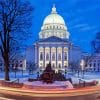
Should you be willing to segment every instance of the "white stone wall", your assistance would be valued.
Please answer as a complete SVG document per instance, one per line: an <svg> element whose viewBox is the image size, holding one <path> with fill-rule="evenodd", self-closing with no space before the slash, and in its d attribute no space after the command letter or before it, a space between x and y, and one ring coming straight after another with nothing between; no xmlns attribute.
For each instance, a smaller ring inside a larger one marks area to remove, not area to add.
<svg viewBox="0 0 100 100"><path fill-rule="evenodd" d="M54 70L65 70L65 66L68 66L68 48L66 47L39 47L39 58L38 56L39 60L38 58L39 62L39 67L44 70L48 63L51 62L51 64ZM66 58L65 56L66 53ZM64 59L65 58L67 59Z"/></svg>
<svg viewBox="0 0 100 100"><path fill-rule="evenodd" d="M88 64L87 68L94 71L100 71L100 53L96 54L95 54L91 56L88 62Z"/></svg>

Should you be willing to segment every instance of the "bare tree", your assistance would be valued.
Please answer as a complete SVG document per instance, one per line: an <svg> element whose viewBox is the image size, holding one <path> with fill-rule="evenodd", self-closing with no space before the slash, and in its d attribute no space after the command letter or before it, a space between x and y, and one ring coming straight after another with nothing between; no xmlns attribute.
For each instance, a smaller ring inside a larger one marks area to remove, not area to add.
<svg viewBox="0 0 100 100"><path fill-rule="evenodd" d="M91 42L91 45L94 53L99 53L100 51L100 32L97 32L96 35L95 39Z"/></svg>
<svg viewBox="0 0 100 100"><path fill-rule="evenodd" d="M5 80L10 80L9 75L9 69L10 61L13 57L15 54L14 55L15 51L15 50L20 49L19 46L20 45L22 44L23 37L25 37L28 33L27 34L27 29L29 29L32 21L31 20L31 16L32 18L31 14L33 9L29 2L28 2L21 0L0 0L0 52L1 52L4 63L5 71Z"/></svg>
<svg viewBox="0 0 100 100"><path fill-rule="evenodd" d="M80 67L79 62L78 62L73 61L69 63L69 66L72 72L79 70Z"/></svg>

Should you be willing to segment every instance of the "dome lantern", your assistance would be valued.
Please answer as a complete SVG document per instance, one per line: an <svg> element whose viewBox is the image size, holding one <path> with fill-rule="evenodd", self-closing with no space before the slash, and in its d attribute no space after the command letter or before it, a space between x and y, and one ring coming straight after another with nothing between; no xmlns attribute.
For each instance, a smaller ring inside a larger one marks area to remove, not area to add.
<svg viewBox="0 0 100 100"><path fill-rule="evenodd" d="M52 10L53 11L50 13L55 14L57 13L55 5L53 5Z"/></svg>

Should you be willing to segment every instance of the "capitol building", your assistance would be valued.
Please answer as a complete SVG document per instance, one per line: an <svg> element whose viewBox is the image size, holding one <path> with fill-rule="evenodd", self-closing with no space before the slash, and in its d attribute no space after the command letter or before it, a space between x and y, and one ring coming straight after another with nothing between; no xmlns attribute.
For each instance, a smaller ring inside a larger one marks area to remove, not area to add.
<svg viewBox="0 0 100 100"><path fill-rule="evenodd" d="M65 71L65 69L69 67L69 62L80 62L81 56L81 51L79 47L78 46L74 46L72 42L69 40L70 34L68 30L65 22L62 16L59 15L57 11L55 6L53 6L51 11L49 15L44 19L43 24L39 33L39 40L36 42L35 42L33 46L27 49L27 62L31 60L32 61L36 64L38 65L39 69L44 70L48 63L50 62L53 69L57 72L60 70Z"/></svg>

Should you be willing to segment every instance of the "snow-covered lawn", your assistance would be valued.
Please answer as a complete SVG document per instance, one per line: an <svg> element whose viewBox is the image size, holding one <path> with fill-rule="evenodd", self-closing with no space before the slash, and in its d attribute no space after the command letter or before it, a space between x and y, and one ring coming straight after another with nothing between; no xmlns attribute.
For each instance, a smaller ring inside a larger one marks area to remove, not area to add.
<svg viewBox="0 0 100 100"><path fill-rule="evenodd" d="M75 83L79 83L79 79L82 79L86 81L94 81L95 80L99 82L100 85L100 72L85 72L84 75L81 73L80 73L78 78L78 73L71 75L67 76L70 77L71 77L74 84Z"/></svg>
<svg viewBox="0 0 100 100"><path fill-rule="evenodd" d="M77 73L72 74L74 73L72 73L66 74L67 79L68 78L71 78L73 83L79 83L79 79L85 78L84 79L84 80L88 81L86 80L91 81L95 80L99 81L100 84L100 72L85 72L84 74L84 78L81 72L79 75L79 78ZM29 78L35 78L33 79L37 78L37 73L35 72L31 75L30 76L28 71L26 71L22 73L21 71L19 72L14 73L16 72L10 72L10 78L13 79L18 79L21 81L19 82L24 82ZM4 72L0 72L0 79L4 79Z"/></svg>
<svg viewBox="0 0 100 100"><path fill-rule="evenodd" d="M68 81L63 81L65 82L61 81L55 81L55 82L51 84L47 84L40 81L36 81L32 82L25 81L24 83L25 85L29 85L39 87L47 88L47 87L52 88L56 88L54 87L61 88L66 87L68 89L73 89L73 88L72 84ZM45 87L43 87L44 85Z"/></svg>
<svg viewBox="0 0 100 100"><path fill-rule="evenodd" d="M11 72L9 73L10 77L11 80L15 79L19 79L20 82L23 82L24 80L30 78L28 77L36 78L37 76L36 72L30 75L28 71L24 71L23 73L20 71L18 72L14 73L16 72ZM0 80L3 80L5 75L4 72L0 72Z"/></svg>

